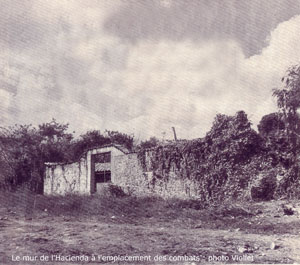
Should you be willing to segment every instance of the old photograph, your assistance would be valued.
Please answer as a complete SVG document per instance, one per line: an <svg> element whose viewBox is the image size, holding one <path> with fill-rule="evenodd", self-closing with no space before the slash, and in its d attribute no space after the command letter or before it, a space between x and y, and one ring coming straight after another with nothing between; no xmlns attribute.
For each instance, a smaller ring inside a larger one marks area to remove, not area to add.
<svg viewBox="0 0 300 265"><path fill-rule="evenodd" d="M295 264L300 262L300 0L0 0L0 264L58 264L183 264L187 265L208 264Z"/></svg>

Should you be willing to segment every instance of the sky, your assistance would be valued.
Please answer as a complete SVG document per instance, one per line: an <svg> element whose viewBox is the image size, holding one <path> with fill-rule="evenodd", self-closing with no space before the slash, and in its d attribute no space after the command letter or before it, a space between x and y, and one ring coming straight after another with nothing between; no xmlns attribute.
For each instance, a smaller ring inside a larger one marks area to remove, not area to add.
<svg viewBox="0 0 300 265"><path fill-rule="evenodd" d="M16 124L38 124L49 122L53 118L62 123L69 123L70 130L80 134L90 130L116 130L134 135L138 140L153 137L172 139L172 126L176 128L178 138L192 139L204 136L211 126L216 113L231 115L242 109L246 112L255 129L262 116L277 110L276 103L271 90L282 85L280 81L289 67L300 62L300 0L226 0L50 0L0 0L0 127Z"/></svg>

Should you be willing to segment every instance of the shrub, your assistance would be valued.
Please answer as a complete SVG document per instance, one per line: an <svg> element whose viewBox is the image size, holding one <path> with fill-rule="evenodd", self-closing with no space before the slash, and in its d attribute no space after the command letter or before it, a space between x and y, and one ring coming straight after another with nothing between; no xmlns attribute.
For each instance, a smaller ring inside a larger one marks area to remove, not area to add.
<svg viewBox="0 0 300 265"><path fill-rule="evenodd" d="M192 140L182 140L165 144L161 143L149 151L141 149L139 153L140 162L147 171L153 171L153 176L161 181L168 182L170 177L170 171L174 175L179 178L191 180L197 183L198 187L198 197L203 201L222 201L226 198L237 198L241 197L249 182L253 176L257 175L261 169L261 164L264 163L263 139L253 130L245 112L239 111L234 116L230 116L218 114L211 129L204 138ZM154 181L152 185L156 185Z"/></svg>
<svg viewBox="0 0 300 265"><path fill-rule="evenodd" d="M260 179L259 179L257 184L251 187L251 198L254 200L270 200L274 198L275 190L276 192L277 183L276 174L275 176L274 172L268 172Z"/></svg>
<svg viewBox="0 0 300 265"><path fill-rule="evenodd" d="M108 187L109 195L115 197L122 197L126 196L126 195L122 188L121 187L116 185L110 184Z"/></svg>

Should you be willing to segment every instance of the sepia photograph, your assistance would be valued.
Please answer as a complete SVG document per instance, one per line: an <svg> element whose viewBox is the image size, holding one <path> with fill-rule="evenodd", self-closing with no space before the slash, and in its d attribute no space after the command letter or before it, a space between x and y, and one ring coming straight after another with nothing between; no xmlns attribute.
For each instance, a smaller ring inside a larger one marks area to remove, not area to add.
<svg viewBox="0 0 300 265"><path fill-rule="evenodd" d="M28 265L43 264L55 265L98 264L158 265L239 264L300 264L300 0L0 0L0 264Z"/></svg>

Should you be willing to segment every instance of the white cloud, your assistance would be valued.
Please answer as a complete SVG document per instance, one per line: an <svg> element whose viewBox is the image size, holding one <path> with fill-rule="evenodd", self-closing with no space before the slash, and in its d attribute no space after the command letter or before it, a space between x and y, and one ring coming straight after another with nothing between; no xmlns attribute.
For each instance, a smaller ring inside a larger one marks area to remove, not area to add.
<svg viewBox="0 0 300 265"><path fill-rule="evenodd" d="M151 99L152 103L144 114L143 119L140 123L152 134L160 135L161 131L168 131L171 138L171 126L177 127L183 137L196 137L204 134L209 128L216 113L234 114L237 110L245 110L255 126L263 115L276 111L276 103L272 95L272 89L281 85L280 80L288 67L300 61L300 51L298 39L300 32L300 15L278 25L270 35L269 44L260 54L246 59L238 44L232 41L206 42L201 43L181 42L162 42L158 43L144 42L135 47L129 55L127 68L124 74L125 93L136 100Z"/></svg>
<svg viewBox="0 0 300 265"><path fill-rule="evenodd" d="M128 56L127 67L123 72L123 84L128 89L123 90L123 98L127 97L128 101L138 101L143 102L149 100L150 103L143 113L144 121L140 121L144 126L147 135L151 134L160 135L162 131L167 131L169 137L171 133L171 127L174 126L183 133L180 137L196 137L202 135L207 129L213 117L218 110L218 105L221 105L225 95L229 92L230 88L226 88L228 83L235 82L235 73L237 66L243 55L234 42L227 42L223 41L218 43L208 42L197 44L190 42L179 43L173 42L159 42L161 43L147 42L141 43L132 49ZM137 103L132 105L132 112L137 111L136 107ZM190 134L193 129L196 134Z"/></svg>
<svg viewBox="0 0 300 265"><path fill-rule="evenodd" d="M0 65L2 70L1 80L17 88L15 96L5 90L0 90L0 96L2 104L1 112L8 117L7 124L20 123L38 123L47 122L53 117L62 122L69 122L72 130L83 132L89 129L111 129L132 133L141 138L155 135L161 137L164 131L168 139L172 137L171 127L175 125L179 138L191 138L203 136L209 129L216 113L234 114L237 110L245 110L254 123L258 123L262 116L276 110L271 88L280 85L280 79L289 65L299 62L300 52L297 37L300 33L300 16L280 24L269 36L269 45L258 55L246 59L239 44L232 40L216 40L197 42L185 41L181 42L162 40L158 41L144 40L135 44L123 43L117 37L109 35L103 30L104 19L118 6L119 2L104 1L101 6L93 6L93 1L48 1L47 3L35 0L31 14L34 19L49 29L50 34L40 46L31 50L9 51L3 52L2 59L8 63ZM7 111L12 106L18 110L17 114Z"/></svg>
<svg viewBox="0 0 300 265"><path fill-rule="evenodd" d="M11 101L12 99L12 95L8 92L0 88L0 103L1 101L0 108L0 119L1 123L3 123L7 122L8 115L7 111L10 106Z"/></svg>

